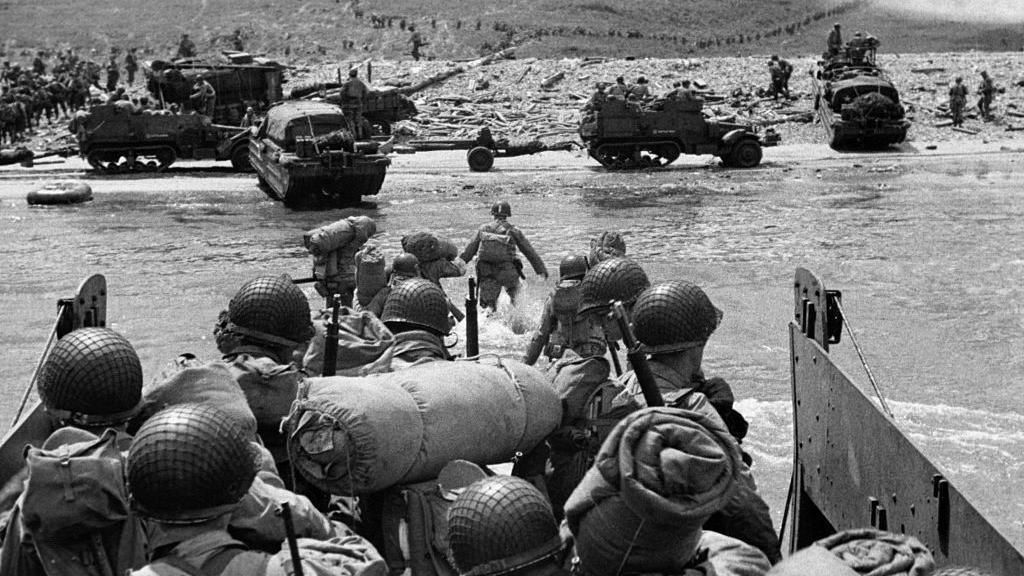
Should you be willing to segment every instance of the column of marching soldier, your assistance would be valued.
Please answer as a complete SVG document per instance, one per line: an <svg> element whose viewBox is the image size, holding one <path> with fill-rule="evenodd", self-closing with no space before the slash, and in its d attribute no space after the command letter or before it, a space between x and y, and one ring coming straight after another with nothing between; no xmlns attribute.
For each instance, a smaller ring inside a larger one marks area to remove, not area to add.
<svg viewBox="0 0 1024 576"><path fill-rule="evenodd" d="M652 284L638 262L626 257L623 236L607 231L592 241L590 252L566 256L525 362L548 356L547 374L563 402L562 424L538 447L515 463L512 476L489 474L479 469L450 495L440 526L444 563L460 575L663 574L698 575L855 574L843 561L853 551L912 550L906 574L927 575L932 567L929 552L914 539L868 530L841 534L782 561L778 538L751 474L751 458L740 448L748 425L734 407L733 391L722 378L706 377L701 367L705 344L723 318L702 288L681 279ZM0 562L1 574L198 575L330 574L383 576L401 562L388 556L403 549L364 538L364 527L389 522L355 498L317 493L289 463L282 430L257 423L252 403L261 397L252 390L299 385L307 376L303 363L318 336L306 296L287 275L257 277L242 284L219 319L214 333L223 358L207 364L180 358L177 367L144 389L140 359L126 338L108 328L80 328L59 339L38 373L38 394L54 429L43 445L27 450L26 466L0 492L5 529ZM483 307L494 308L502 289L515 299L522 274L517 254L523 252L539 276L548 276L544 264L519 229L510 223L511 205L500 201L461 254L429 232L406 236L379 304L379 319L395 336L393 360L382 371L406 370L426 362L451 362L444 340L453 325L440 277L461 275L475 256ZM611 376L612 356L624 329L639 342L662 406L648 406L650 386L629 365L620 377ZM381 295L360 294L350 273L320 279L320 290L334 291L356 307ZM351 255L374 235L376 227L368 217L351 217ZM625 325L610 320L612 308L629 316Z"/></svg>

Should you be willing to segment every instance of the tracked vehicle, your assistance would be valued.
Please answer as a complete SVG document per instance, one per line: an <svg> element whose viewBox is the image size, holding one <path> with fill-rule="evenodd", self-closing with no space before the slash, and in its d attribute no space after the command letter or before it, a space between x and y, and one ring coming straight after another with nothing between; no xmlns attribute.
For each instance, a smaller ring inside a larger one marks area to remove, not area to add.
<svg viewBox="0 0 1024 576"><path fill-rule="evenodd" d="M250 162L257 173L259 186L267 195L291 207L334 206L357 204L363 196L376 195L382 186L390 160L386 154L387 148L375 140L356 140L354 127L340 107L326 102L288 101L269 108L266 118L252 137L249 147Z"/></svg>
<svg viewBox="0 0 1024 576"><path fill-rule="evenodd" d="M829 56L819 63L819 69L812 74L814 105L822 125L826 129L830 146L835 149L855 147L884 147L904 141L911 124L905 117L898 90L876 63L877 39L870 36L856 37L841 53Z"/></svg>
<svg viewBox="0 0 1024 576"><path fill-rule="evenodd" d="M609 169L626 169L665 166L672 163L682 154L702 155L709 154L721 158L724 165L731 167L748 168L759 165L762 158L762 148L777 145L780 141L779 135L770 129L761 134L751 125L719 121L702 115L703 101L699 99L687 100L671 98L653 102L650 106L614 98L608 98L585 109L579 130L579 134L590 156Z"/></svg>
<svg viewBox="0 0 1024 576"><path fill-rule="evenodd" d="M242 128L213 124L208 117L196 114L155 114L149 111L139 111L117 104L107 104L93 107L89 111L78 113L69 125L69 130L76 135L80 153L94 169L109 173L117 173L164 170L179 159L200 160L229 160L237 171L250 171L248 152L249 131Z"/></svg>

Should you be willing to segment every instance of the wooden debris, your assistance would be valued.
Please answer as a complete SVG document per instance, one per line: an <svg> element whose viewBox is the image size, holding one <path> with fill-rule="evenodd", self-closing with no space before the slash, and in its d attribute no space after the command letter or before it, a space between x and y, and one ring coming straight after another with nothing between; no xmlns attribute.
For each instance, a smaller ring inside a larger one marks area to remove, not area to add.
<svg viewBox="0 0 1024 576"><path fill-rule="evenodd" d="M936 128L943 127L952 126L953 124L953 120L949 119L951 120L945 120L932 124L933 127L938 127Z"/></svg>
<svg viewBox="0 0 1024 576"><path fill-rule="evenodd" d="M952 130L972 135L976 135L980 133L980 131L961 127L952 127Z"/></svg>
<svg viewBox="0 0 1024 576"><path fill-rule="evenodd" d="M547 89L552 87L566 76L564 71L559 71L559 72L544 79L540 84L541 88Z"/></svg>
<svg viewBox="0 0 1024 576"><path fill-rule="evenodd" d="M947 68L941 67L923 67L919 68L912 68L910 72L916 73L925 74L945 72Z"/></svg>

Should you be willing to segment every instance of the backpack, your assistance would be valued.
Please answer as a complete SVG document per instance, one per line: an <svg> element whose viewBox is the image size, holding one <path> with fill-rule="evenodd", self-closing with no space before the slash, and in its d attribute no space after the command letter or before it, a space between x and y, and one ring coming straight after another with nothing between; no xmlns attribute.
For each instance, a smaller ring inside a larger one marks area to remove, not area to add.
<svg viewBox="0 0 1024 576"><path fill-rule="evenodd" d="M242 556L247 550L240 546L228 546L216 552L200 565L196 565L189 561L172 553L162 557L150 564L144 570L133 573L134 576L222 576L243 575L247 576L265 574L268 561L268 557L264 555L251 555ZM242 555L238 563L233 562Z"/></svg>
<svg viewBox="0 0 1024 576"><path fill-rule="evenodd" d="M479 232L481 240L478 257L480 261L486 262L499 263L510 262L514 260L516 252L516 243L508 231L499 233L482 230Z"/></svg>
<svg viewBox="0 0 1024 576"><path fill-rule="evenodd" d="M40 562L56 573L74 575L120 574L133 567L145 564L144 536L140 524L130 510L122 455L119 449L117 432L109 428L100 436L78 429L68 427L57 430L47 439L42 448L29 447L26 452L28 478L21 502L21 520L26 535L33 539Z"/></svg>

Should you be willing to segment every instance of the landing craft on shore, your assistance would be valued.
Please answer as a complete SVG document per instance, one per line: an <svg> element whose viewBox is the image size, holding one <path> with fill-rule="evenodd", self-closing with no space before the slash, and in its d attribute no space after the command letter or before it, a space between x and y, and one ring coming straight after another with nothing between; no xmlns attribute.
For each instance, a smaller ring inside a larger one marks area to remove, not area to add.
<svg viewBox="0 0 1024 576"><path fill-rule="evenodd" d="M794 282L795 318L790 324L795 439L793 481L783 526L791 554L840 530L869 526L915 537L927 545L938 567L958 565L985 569L997 576L1015 575L1024 572L1024 557L993 527L913 445L890 418L884 415L885 403L875 406L829 358L828 346L838 344L843 327L842 294L827 289L812 273L798 268ZM84 281L75 297L61 300L52 336L56 339L78 328L106 324L106 283L99 274ZM49 419L38 403L17 421L0 445L0 480L6 482L23 468L25 444L39 445L51 432ZM371 427L354 436L336 420L292 415L286 423L289 442L318 453L302 468L304 474L323 474L318 467L326 463L321 444L312 445L301 427L332 425L313 434L322 441L333 434L334 442L356 442L376 432L371 421L353 423ZM410 502L397 511L421 522L434 517L421 506L432 499L432 491L450 484L453 471L439 461L430 464L435 480L403 487ZM551 426L558 418L535 402L547 394L533 382L518 382L514 376L510 383L535 404L530 414L543 414L548 423L532 431L534 435ZM390 400L401 402L403 395L428 393L412 384L413 371L405 371ZM444 458L480 449L478 442L461 445L458 440L435 447ZM526 370L519 379L536 374L527 367L515 363L495 372L494 386L503 386L513 370ZM444 572L432 562L413 561L410 565L412 576L435 576ZM319 378L314 386L359 388L362 379ZM376 405L371 396L386 391L370 385L352 400L357 404ZM347 469L328 468L342 475L341 493L349 494L354 480ZM466 402L488 402L482 398L459 400L450 407L462 410ZM436 553L446 553L433 542L415 541ZM466 375L488 369L475 363L466 365ZM304 396L298 415L317 404ZM362 456L383 459L387 454L370 452ZM445 426L443 433L458 435L458 429ZM441 364L426 364L426 370L444 369ZM306 387L296 393L308 396L312 388ZM895 461L903 464L897 470L888 465ZM387 421L377 422L381 430L387 429ZM515 432L511 441L527 437ZM300 459L314 456L298 451ZM396 445L392 448L399 452L408 448ZM431 424L440 426L451 418ZM376 464L388 467L386 459ZM292 399L283 397L285 407Z"/></svg>

